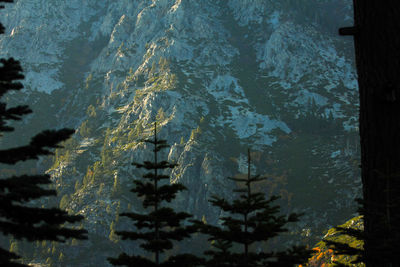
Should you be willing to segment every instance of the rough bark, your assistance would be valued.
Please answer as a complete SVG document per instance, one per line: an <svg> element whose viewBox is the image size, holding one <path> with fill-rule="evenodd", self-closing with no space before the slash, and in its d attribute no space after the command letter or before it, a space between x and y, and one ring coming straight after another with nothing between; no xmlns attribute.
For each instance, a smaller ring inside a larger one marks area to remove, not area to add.
<svg viewBox="0 0 400 267"><path fill-rule="evenodd" d="M400 251L400 224L399 220L400 208L399 204L400 188L400 73L400 7L395 0L386 1L358 0L353 0L354 8L354 28L341 29L340 33L344 35L354 35L356 62L358 77L360 100L359 125L361 145L361 160L364 206L365 246L364 244L366 266L400 266L400 260L396 253Z"/></svg>

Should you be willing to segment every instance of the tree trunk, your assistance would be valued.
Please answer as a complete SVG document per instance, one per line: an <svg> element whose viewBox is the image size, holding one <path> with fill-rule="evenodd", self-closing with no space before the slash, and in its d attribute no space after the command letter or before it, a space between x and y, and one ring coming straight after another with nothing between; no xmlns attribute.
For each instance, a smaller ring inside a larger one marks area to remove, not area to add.
<svg viewBox="0 0 400 267"><path fill-rule="evenodd" d="M400 208L399 204L400 188L400 72L400 8L395 0L382 1L362 0L353 0L354 8L355 27L339 29L342 35L354 35L356 62L358 77L360 100L359 125L361 145L361 160L364 206L365 248L365 258L366 266L400 266L400 261L395 252L400 252L400 241L399 220Z"/></svg>

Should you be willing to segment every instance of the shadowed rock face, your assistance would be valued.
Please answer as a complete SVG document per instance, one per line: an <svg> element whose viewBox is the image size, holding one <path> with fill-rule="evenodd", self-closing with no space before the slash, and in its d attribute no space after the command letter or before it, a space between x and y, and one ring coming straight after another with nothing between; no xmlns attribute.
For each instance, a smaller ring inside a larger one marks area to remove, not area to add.
<svg viewBox="0 0 400 267"><path fill-rule="evenodd" d="M42 129L67 126L77 128L76 136L59 151L52 164L36 166L40 171L45 167L52 176L67 209L87 216L84 226L93 236L88 242L55 246L58 254L62 250L67 264L83 266L106 266L105 257L117 255L120 250L131 251L138 246L116 240L114 231L129 227L129 223L115 215L128 209L140 210L139 201L129 191L133 181L142 175L129 163L151 158L150 149L138 141L151 135L151 123L157 119L161 128L160 137L168 140L171 147L163 156L180 164L171 174L171 181L184 183L189 189L173 203L175 207L191 212L199 219L204 215L209 223L216 223L221 213L206 201L215 193L231 200L233 184L224 178L242 172L247 146L255 153L253 171L271 177L257 190L280 195L283 212L305 211L302 221L292 228L297 237L277 240L276 244L287 244L289 239L302 240L314 244L324 230L349 218L355 211L353 199L359 192L357 113L358 97L351 40L337 36L332 28L351 24L351 1L311 1L299 6L289 1L206 0L112 1L60 1L20 0L0 12L8 33L0 37L0 56L12 56L22 61L26 76L24 93L9 96L11 104L26 99L35 113L19 127L21 138ZM48 258L45 248L36 247L41 259ZM5 137L2 144L18 142Z"/></svg>

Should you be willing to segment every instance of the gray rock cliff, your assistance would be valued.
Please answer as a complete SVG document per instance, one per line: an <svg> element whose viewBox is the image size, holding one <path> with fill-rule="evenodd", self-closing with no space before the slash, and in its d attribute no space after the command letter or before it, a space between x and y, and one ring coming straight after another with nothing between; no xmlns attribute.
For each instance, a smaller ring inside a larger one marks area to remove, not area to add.
<svg viewBox="0 0 400 267"><path fill-rule="evenodd" d="M8 31L0 39L0 57L12 56L21 61L26 76L24 92L8 96L11 103L28 103L35 112L24 123L19 133L25 137L42 129L62 127L77 128L76 135L61 148L46 169L55 182L63 208L87 216L83 226L90 231L90 240L83 242L72 241L65 245L55 245L56 254L63 253L68 266L108 266L105 257L138 248L118 240L113 231L129 226L129 222L116 214L129 209L140 211L139 200L129 192L133 179L141 178L141 173L131 165L132 161L141 161L150 157L150 148L138 141L151 135L151 125L156 119L160 127L160 137L167 140L171 147L163 156L180 164L170 174L172 183L181 182L190 189L179 196L173 204L176 208L192 212L198 220L204 216L209 223L217 223L221 212L207 202L214 193L232 200L234 184L224 178L242 173L246 166L245 155L248 146L253 151L254 171L271 177L258 188L268 194L281 195L282 212L306 212L301 221L291 228L292 238L283 238L277 243L304 242L314 244L323 231L355 214L356 206L353 199L360 194L358 132L358 92L351 39L339 37L336 31L338 27L351 25L351 0L300 1L303 5L287 0L274 1L242 0L104 0L68 1L18 0L1 11L2 21ZM44 262L47 256L55 260L59 256L47 255L43 246L37 246L38 256Z"/></svg>

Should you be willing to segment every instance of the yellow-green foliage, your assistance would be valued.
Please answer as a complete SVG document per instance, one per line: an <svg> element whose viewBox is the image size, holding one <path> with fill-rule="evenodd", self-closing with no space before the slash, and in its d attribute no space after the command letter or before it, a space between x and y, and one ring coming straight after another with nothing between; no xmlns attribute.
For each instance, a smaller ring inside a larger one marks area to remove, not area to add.
<svg viewBox="0 0 400 267"><path fill-rule="evenodd" d="M81 182L77 180L75 183L75 187L73 188L75 188L75 192L77 192L81 187Z"/></svg>
<svg viewBox="0 0 400 267"><path fill-rule="evenodd" d="M90 117L96 117L96 111L94 106L93 105L89 105L89 108L88 106L86 114Z"/></svg>
<svg viewBox="0 0 400 267"><path fill-rule="evenodd" d="M152 133L154 125L152 124L149 128L148 126L147 128L142 119L138 119L130 124L129 128L130 128L129 132L124 134L120 134L118 141L117 147L119 148L119 151L125 151L132 148L140 143L139 140L145 139L149 137ZM164 116L160 114L159 116ZM167 118L168 120L171 118Z"/></svg>
<svg viewBox="0 0 400 267"><path fill-rule="evenodd" d="M86 79L85 82L85 89L88 89L90 85L90 83L93 77L94 76L90 73Z"/></svg>
<svg viewBox="0 0 400 267"><path fill-rule="evenodd" d="M60 253L58 258L59 262L63 262L65 258L64 254L61 252Z"/></svg>
<svg viewBox="0 0 400 267"><path fill-rule="evenodd" d="M78 244L78 240L75 238L74 237L71 241L71 246L77 246Z"/></svg>
<svg viewBox="0 0 400 267"><path fill-rule="evenodd" d="M144 95L150 92L157 92L174 89L176 87L177 79L176 75L172 73L170 69L168 60L164 58L160 58L160 59L157 65L153 60L152 66L148 72L148 80L145 82L146 86L144 89L140 89L136 90L134 99L136 103L141 100Z"/></svg>
<svg viewBox="0 0 400 267"><path fill-rule="evenodd" d="M101 162L97 161L96 161L93 166L93 181L97 175L101 174L102 170L101 169L102 165Z"/></svg>
<svg viewBox="0 0 400 267"><path fill-rule="evenodd" d="M92 133L92 129L89 127L89 123L88 120L85 120L81 125L79 128L79 132L81 136L85 138L90 137L91 133Z"/></svg>
<svg viewBox="0 0 400 267"><path fill-rule="evenodd" d="M199 123L202 124L205 122L205 118L203 115L200 119Z"/></svg>
<svg viewBox="0 0 400 267"><path fill-rule="evenodd" d="M55 253L56 255L57 249L54 243L53 243L51 252L54 256Z"/></svg>
<svg viewBox="0 0 400 267"><path fill-rule="evenodd" d="M112 222L110 226L110 230L109 239L114 242L118 242L120 239L118 235L116 235L115 231L115 227L118 223L119 219L120 205L120 201L118 201L115 212L115 218Z"/></svg>
<svg viewBox="0 0 400 267"><path fill-rule="evenodd" d="M123 54L124 50L123 52L124 42L122 42L120 46L119 46L117 51L118 51L119 54Z"/></svg>
<svg viewBox="0 0 400 267"><path fill-rule="evenodd" d="M119 202L118 200L116 209L115 213L116 211L115 218L115 223L117 224L119 221L120 205L120 200Z"/></svg>
<svg viewBox="0 0 400 267"><path fill-rule="evenodd" d="M113 160L115 156L113 151L111 147L110 148L110 143L120 141L118 138L122 133L119 131L115 131L113 132L113 136L111 139L111 130L108 128L106 131L102 149L100 153L101 159L101 166L107 170L111 168L111 165Z"/></svg>
<svg viewBox="0 0 400 267"><path fill-rule="evenodd" d="M94 163L93 168L93 176L92 181L97 183L103 181L103 179L107 178L107 179L111 176L112 172L113 171L109 168L104 167L107 166L102 162L97 161L97 162Z"/></svg>
<svg viewBox="0 0 400 267"><path fill-rule="evenodd" d="M60 203L59 205L60 209L65 210L67 207L70 201L71 200L69 195L67 194L66 194L61 198Z"/></svg>
<svg viewBox="0 0 400 267"><path fill-rule="evenodd" d="M170 71L169 70L169 63L167 59L162 57L161 56L158 63L159 67L159 71L162 72Z"/></svg>
<svg viewBox="0 0 400 267"><path fill-rule="evenodd" d="M202 215L201 222L202 220L203 224L207 224L207 221L205 215Z"/></svg>
<svg viewBox="0 0 400 267"><path fill-rule="evenodd" d="M348 264L352 261L356 259L356 256L340 255L334 255L333 250L328 247L325 242L321 241L316 246L313 250L317 252L309 261L307 266L312 267L320 266L331 267L335 267L334 261L344 264ZM333 228L328 231L324 238L324 239L347 244L352 247L362 249L363 247L363 241L358 240L353 237L346 235L340 233ZM348 221L344 224L339 226L345 228L351 228L361 230L363 229L363 225L362 216L358 216ZM356 267L364 267L365 265L363 263L350 265Z"/></svg>
<svg viewBox="0 0 400 267"><path fill-rule="evenodd" d="M155 75L157 72L157 66L154 60L152 63L152 66L149 72L149 77L155 77Z"/></svg>
<svg viewBox="0 0 400 267"><path fill-rule="evenodd" d="M127 82L131 82L135 80L136 78L133 71L132 66L129 70L128 74L125 79Z"/></svg>
<svg viewBox="0 0 400 267"><path fill-rule="evenodd" d="M138 138L143 134L144 130L143 126L141 121L138 120L138 122L136 122L130 130L128 134L128 143L134 142L136 143Z"/></svg>
<svg viewBox="0 0 400 267"><path fill-rule="evenodd" d="M93 171L89 165L87 168L87 171L83 179L83 185L84 187L88 185L92 182L93 172Z"/></svg>
<svg viewBox="0 0 400 267"><path fill-rule="evenodd" d="M56 149L54 157L54 161L52 166L51 166L49 170L54 170L60 167L61 163L63 162L67 162L71 159L71 155L69 150L65 149Z"/></svg>
<svg viewBox="0 0 400 267"><path fill-rule="evenodd" d="M165 114L162 107L158 110L156 117L156 121L159 122L163 122L166 118Z"/></svg>
<svg viewBox="0 0 400 267"><path fill-rule="evenodd" d="M13 241L10 246L10 247L9 251L17 254L19 253L19 246L17 242L18 241Z"/></svg>
<svg viewBox="0 0 400 267"><path fill-rule="evenodd" d="M115 242L115 243L119 241L119 238L117 234L116 236L115 229L115 224L117 224L113 221L110 226L110 232L109 237L110 241Z"/></svg>
<svg viewBox="0 0 400 267"><path fill-rule="evenodd" d="M104 187L104 183L100 183L99 190L98 188L97 194L100 196L102 194Z"/></svg>
<svg viewBox="0 0 400 267"><path fill-rule="evenodd" d="M49 256L46 260L46 264L51 267L55 266L53 261Z"/></svg>
<svg viewBox="0 0 400 267"><path fill-rule="evenodd" d="M131 149L138 144L139 140L145 138L145 129L143 126L143 119L139 119L132 122L127 126L118 126L117 128L113 129L108 128L104 134L103 145L100 154L101 160L101 164L105 171L108 170L107 173L111 173L111 169L112 170L117 159L124 154L125 151ZM150 131L147 128L146 131Z"/></svg>
<svg viewBox="0 0 400 267"><path fill-rule="evenodd" d="M114 175L114 180L112 192L112 196L114 197L118 197L118 194L121 192L122 188L121 186L117 175Z"/></svg>
<svg viewBox="0 0 400 267"><path fill-rule="evenodd" d="M106 211L108 214L112 214L111 213L112 209L111 211L111 206L109 203L106 207Z"/></svg>
<svg viewBox="0 0 400 267"><path fill-rule="evenodd" d="M113 151L108 145L104 145L102 149L100 155L101 153L101 163L102 167L108 167L112 164L113 156Z"/></svg>
<svg viewBox="0 0 400 267"><path fill-rule="evenodd" d="M117 243L119 240L118 234L117 236L114 230L111 230L109 236L110 241L111 241L115 243Z"/></svg>
<svg viewBox="0 0 400 267"><path fill-rule="evenodd" d="M110 176L112 172L110 169L104 168L104 167L100 161L96 161L92 166L88 166L88 168L86 174L83 179L83 183L82 181L83 187L89 186L88 185L96 183L97 184L101 183L105 179L109 179Z"/></svg>
<svg viewBox="0 0 400 267"><path fill-rule="evenodd" d="M193 140L201 134L201 130L199 126L197 128L192 130L190 137L190 140Z"/></svg>

